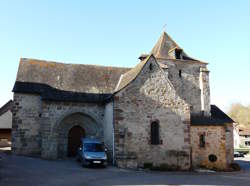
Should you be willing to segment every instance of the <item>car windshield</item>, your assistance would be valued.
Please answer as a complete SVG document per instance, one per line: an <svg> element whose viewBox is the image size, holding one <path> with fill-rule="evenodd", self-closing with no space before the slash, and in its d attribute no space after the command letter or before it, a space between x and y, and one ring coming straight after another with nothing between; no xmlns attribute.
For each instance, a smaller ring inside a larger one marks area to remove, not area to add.
<svg viewBox="0 0 250 186"><path fill-rule="evenodd" d="M84 151L91 152L103 152L104 150L103 145L98 143L85 143L84 146Z"/></svg>

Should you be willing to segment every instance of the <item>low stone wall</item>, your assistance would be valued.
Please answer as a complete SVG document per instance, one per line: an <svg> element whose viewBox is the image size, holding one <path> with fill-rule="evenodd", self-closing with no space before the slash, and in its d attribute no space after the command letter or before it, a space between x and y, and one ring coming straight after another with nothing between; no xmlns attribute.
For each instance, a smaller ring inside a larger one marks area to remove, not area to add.
<svg viewBox="0 0 250 186"><path fill-rule="evenodd" d="M191 126L191 134L192 156L192 166L195 168L200 167L204 167L210 169L223 170L227 170L232 162L233 160L233 143L230 124L229 126L225 125L219 126ZM204 147L200 147L200 135L204 135L205 137L205 145ZM209 160L209 155L215 155L217 159L217 160L213 162Z"/></svg>

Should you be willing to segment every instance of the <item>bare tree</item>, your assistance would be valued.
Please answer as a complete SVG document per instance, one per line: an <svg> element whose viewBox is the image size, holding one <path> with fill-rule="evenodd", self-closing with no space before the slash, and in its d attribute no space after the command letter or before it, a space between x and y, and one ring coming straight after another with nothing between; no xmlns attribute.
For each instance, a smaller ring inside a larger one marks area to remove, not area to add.
<svg viewBox="0 0 250 186"><path fill-rule="evenodd" d="M228 113L228 114L234 121L238 122L241 126L246 127L250 127L250 105L246 106L243 105L239 103L235 103L233 104L232 104Z"/></svg>

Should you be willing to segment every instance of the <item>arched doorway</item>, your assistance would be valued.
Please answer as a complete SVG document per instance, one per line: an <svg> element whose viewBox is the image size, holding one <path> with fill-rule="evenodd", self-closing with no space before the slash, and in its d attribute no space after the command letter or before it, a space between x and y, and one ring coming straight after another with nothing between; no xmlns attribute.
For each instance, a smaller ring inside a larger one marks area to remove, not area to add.
<svg viewBox="0 0 250 186"><path fill-rule="evenodd" d="M77 136L88 137L86 138L93 137L94 137L98 139L103 139L103 126L89 115L84 113L78 112L70 114L61 119L55 127L55 132L53 133L56 140L57 148L57 155L56 153L57 158L65 158L69 156L69 155L72 156L76 153L74 153L79 146L80 141L79 143L81 137L77 137ZM79 140L74 140L74 139L78 139ZM76 130L76 132L73 131ZM77 133L79 134L74 134ZM75 145L76 147L73 146Z"/></svg>
<svg viewBox="0 0 250 186"><path fill-rule="evenodd" d="M85 132L83 128L79 126L75 126L73 127L69 130L68 137L68 156L72 156L71 157L76 155L79 147L81 143L81 138L85 136Z"/></svg>

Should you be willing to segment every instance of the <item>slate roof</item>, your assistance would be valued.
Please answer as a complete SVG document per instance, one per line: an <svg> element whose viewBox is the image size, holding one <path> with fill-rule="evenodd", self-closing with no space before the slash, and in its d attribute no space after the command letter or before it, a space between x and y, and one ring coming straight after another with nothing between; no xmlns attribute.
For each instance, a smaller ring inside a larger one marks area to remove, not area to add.
<svg viewBox="0 0 250 186"><path fill-rule="evenodd" d="M153 58L153 55L148 56L146 59L145 59L139 63L133 68L121 76L117 87L115 91L116 92L117 92L125 87L131 82L135 79L142 69L147 62L152 56Z"/></svg>
<svg viewBox="0 0 250 186"><path fill-rule="evenodd" d="M199 61L187 55L181 47L165 32L162 33L162 34L151 51L151 55L152 54L158 59L175 59L177 58L173 58L170 54L170 52L176 49L181 49L182 51L182 60Z"/></svg>
<svg viewBox="0 0 250 186"><path fill-rule="evenodd" d="M221 125L229 123L234 123L234 121L226 114L215 105L211 105L211 115L210 117L206 117L201 115L191 115L191 125Z"/></svg>
<svg viewBox="0 0 250 186"><path fill-rule="evenodd" d="M77 102L98 103L104 103L108 101L112 98L112 94L108 94L90 93L84 93L68 91L64 91L62 90L56 89L46 84L37 83L23 82L19 82L17 81L14 86L13 91L13 92L20 93L27 93L38 94L40 95L42 100L49 101L64 101Z"/></svg>
<svg viewBox="0 0 250 186"><path fill-rule="evenodd" d="M120 77L120 75L130 70L130 68L112 67L91 65L77 64L69 64L59 63L41 60L33 59L21 58L17 75L16 81L19 82L37 83L44 84L56 89L64 91L86 93L92 93L109 94L114 91Z"/></svg>
<svg viewBox="0 0 250 186"><path fill-rule="evenodd" d="M153 53L156 58L172 58L169 56L169 52L174 49L176 48L181 49L173 39L165 32L164 31L156 43L151 52L152 55Z"/></svg>
<svg viewBox="0 0 250 186"><path fill-rule="evenodd" d="M13 102L14 101L10 100L0 108L0 116L10 110L11 110Z"/></svg>
<svg viewBox="0 0 250 186"><path fill-rule="evenodd" d="M156 59L169 58L168 52L176 48L181 49L171 38L165 31L163 33L152 50L150 55L145 55L140 59L144 59L136 67L132 68L111 67L80 64L67 64L35 59L21 58L17 75L16 82L12 92L35 93L41 94L43 100L48 100L83 101L97 102L105 100L112 94L120 90L133 81L151 56L156 56ZM189 57L183 52L183 59L194 60ZM161 68L168 68L167 65L160 64ZM174 61L175 59L170 59Z"/></svg>

